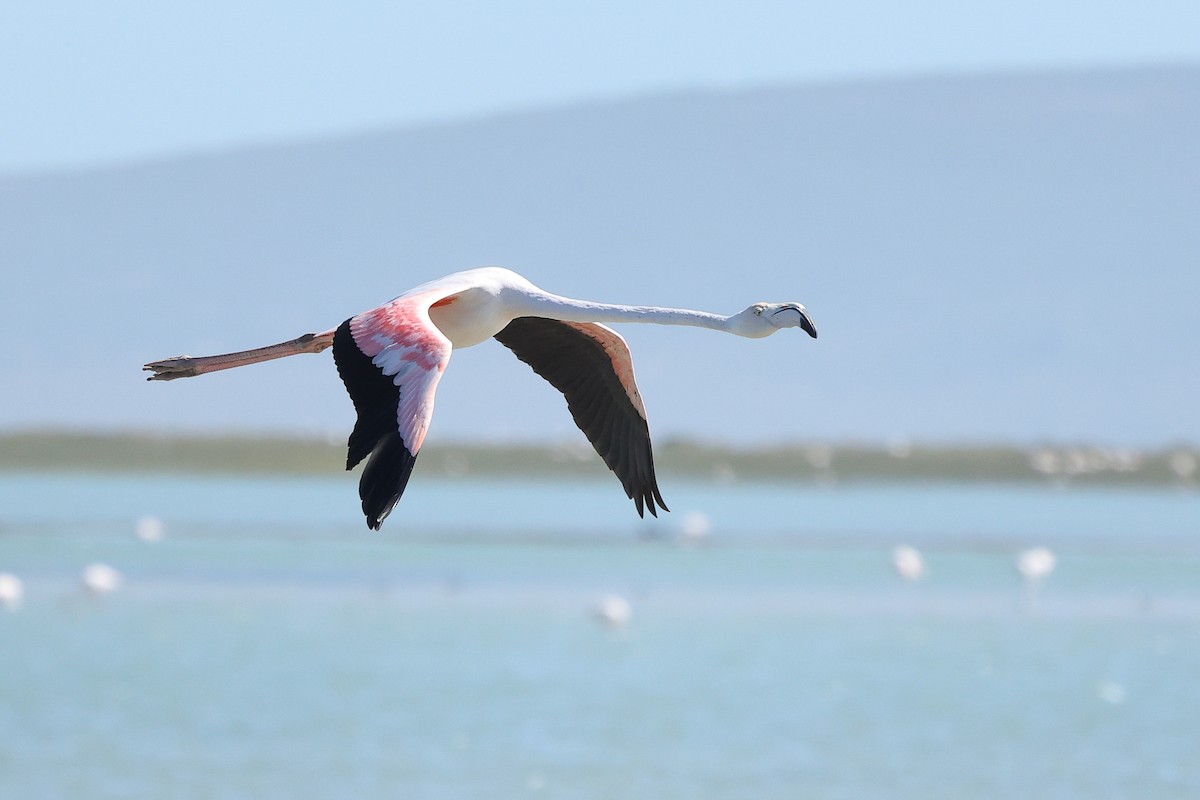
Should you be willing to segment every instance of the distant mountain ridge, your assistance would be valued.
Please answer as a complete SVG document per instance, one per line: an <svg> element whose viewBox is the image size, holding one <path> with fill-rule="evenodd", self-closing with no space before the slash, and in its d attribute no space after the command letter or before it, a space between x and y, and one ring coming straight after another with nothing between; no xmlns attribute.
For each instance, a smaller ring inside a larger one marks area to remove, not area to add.
<svg viewBox="0 0 1200 800"><path fill-rule="evenodd" d="M0 425L348 433L353 414L327 358L307 357L163 386L143 384L138 367L151 358L253 347L329 326L431 277L483 264L508 265L553 292L598 300L736 311L757 300L801 300L822 330L820 341L784 334L756 343L702 331L625 326L656 435L731 441L859 440L1090 441L1151 445L1200 439L1193 401L1200 388L1200 311L1200 67L1155 69L960 77L674 94L508 115L454 124L185 157L111 169L0 178L0 261L10 279L0 298L0 375L6 388ZM560 399L501 348L482 346L455 354L440 393L431 437L556 438L576 435Z"/></svg>

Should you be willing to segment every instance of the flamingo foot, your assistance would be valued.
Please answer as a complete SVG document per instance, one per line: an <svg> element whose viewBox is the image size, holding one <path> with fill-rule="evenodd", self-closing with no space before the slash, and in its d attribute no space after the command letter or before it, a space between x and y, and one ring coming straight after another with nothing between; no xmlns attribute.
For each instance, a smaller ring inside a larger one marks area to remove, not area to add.
<svg viewBox="0 0 1200 800"><path fill-rule="evenodd" d="M143 370L154 372L151 376L147 377L147 381L160 380L173 380L179 378L192 377L199 374L196 370L196 359L187 355L183 355L149 363L144 365Z"/></svg>

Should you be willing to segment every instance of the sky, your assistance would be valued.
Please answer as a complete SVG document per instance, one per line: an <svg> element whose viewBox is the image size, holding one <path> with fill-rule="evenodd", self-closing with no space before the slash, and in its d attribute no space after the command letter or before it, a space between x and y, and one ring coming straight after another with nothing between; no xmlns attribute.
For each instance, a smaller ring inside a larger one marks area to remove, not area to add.
<svg viewBox="0 0 1200 800"><path fill-rule="evenodd" d="M1195 0L1010 0L870 2L866 0L688 2L516 0L504 3L265 0L210 0L204 3L165 3L158 0L5 0L0 9L0 175L95 166L192 152L446 121L523 109L675 90L945 73L1200 62L1200 3Z"/></svg>

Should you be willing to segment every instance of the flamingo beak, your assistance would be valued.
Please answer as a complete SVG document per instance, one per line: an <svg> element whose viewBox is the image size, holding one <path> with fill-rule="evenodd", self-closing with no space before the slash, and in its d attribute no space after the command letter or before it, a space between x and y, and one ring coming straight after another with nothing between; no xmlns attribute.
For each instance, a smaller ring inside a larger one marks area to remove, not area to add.
<svg viewBox="0 0 1200 800"><path fill-rule="evenodd" d="M817 330L813 321L805 309L801 306L799 310L801 318L800 327L814 339L818 338Z"/></svg>
<svg viewBox="0 0 1200 800"><path fill-rule="evenodd" d="M799 326L814 339L818 337L817 331L815 325L804 306L798 303L793 303L778 309L774 314L778 314L785 311L789 311L797 313L799 317L799 322L790 322L784 327L790 327Z"/></svg>

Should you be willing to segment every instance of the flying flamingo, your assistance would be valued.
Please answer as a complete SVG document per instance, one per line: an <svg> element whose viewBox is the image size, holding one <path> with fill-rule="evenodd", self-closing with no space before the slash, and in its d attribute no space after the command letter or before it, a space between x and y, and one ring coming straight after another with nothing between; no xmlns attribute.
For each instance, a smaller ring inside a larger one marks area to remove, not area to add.
<svg viewBox="0 0 1200 800"><path fill-rule="evenodd" d="M383 305L352 317L334 329L253 350L206 357L181 356L145 364L152 380L172 380L303 353L318 353L332 346L335 363L356 410L357 420L348 442L347 470L369 457L358 487L368 527L378 530L403 493L431 421L437 384L454 348L469 347L493 337L564 394L572 417L634 502L640 516L667 509L656 482L646 411L635 381L631 355L623 338L601 322L635 322L702 327L752 338L763 338L782 328L799 327L815 338L818 333L804 306L798 303L757 303L732 317L685 309L600 304L549 294L511 270L491 267L459 272L418 286Z"/></svg>

